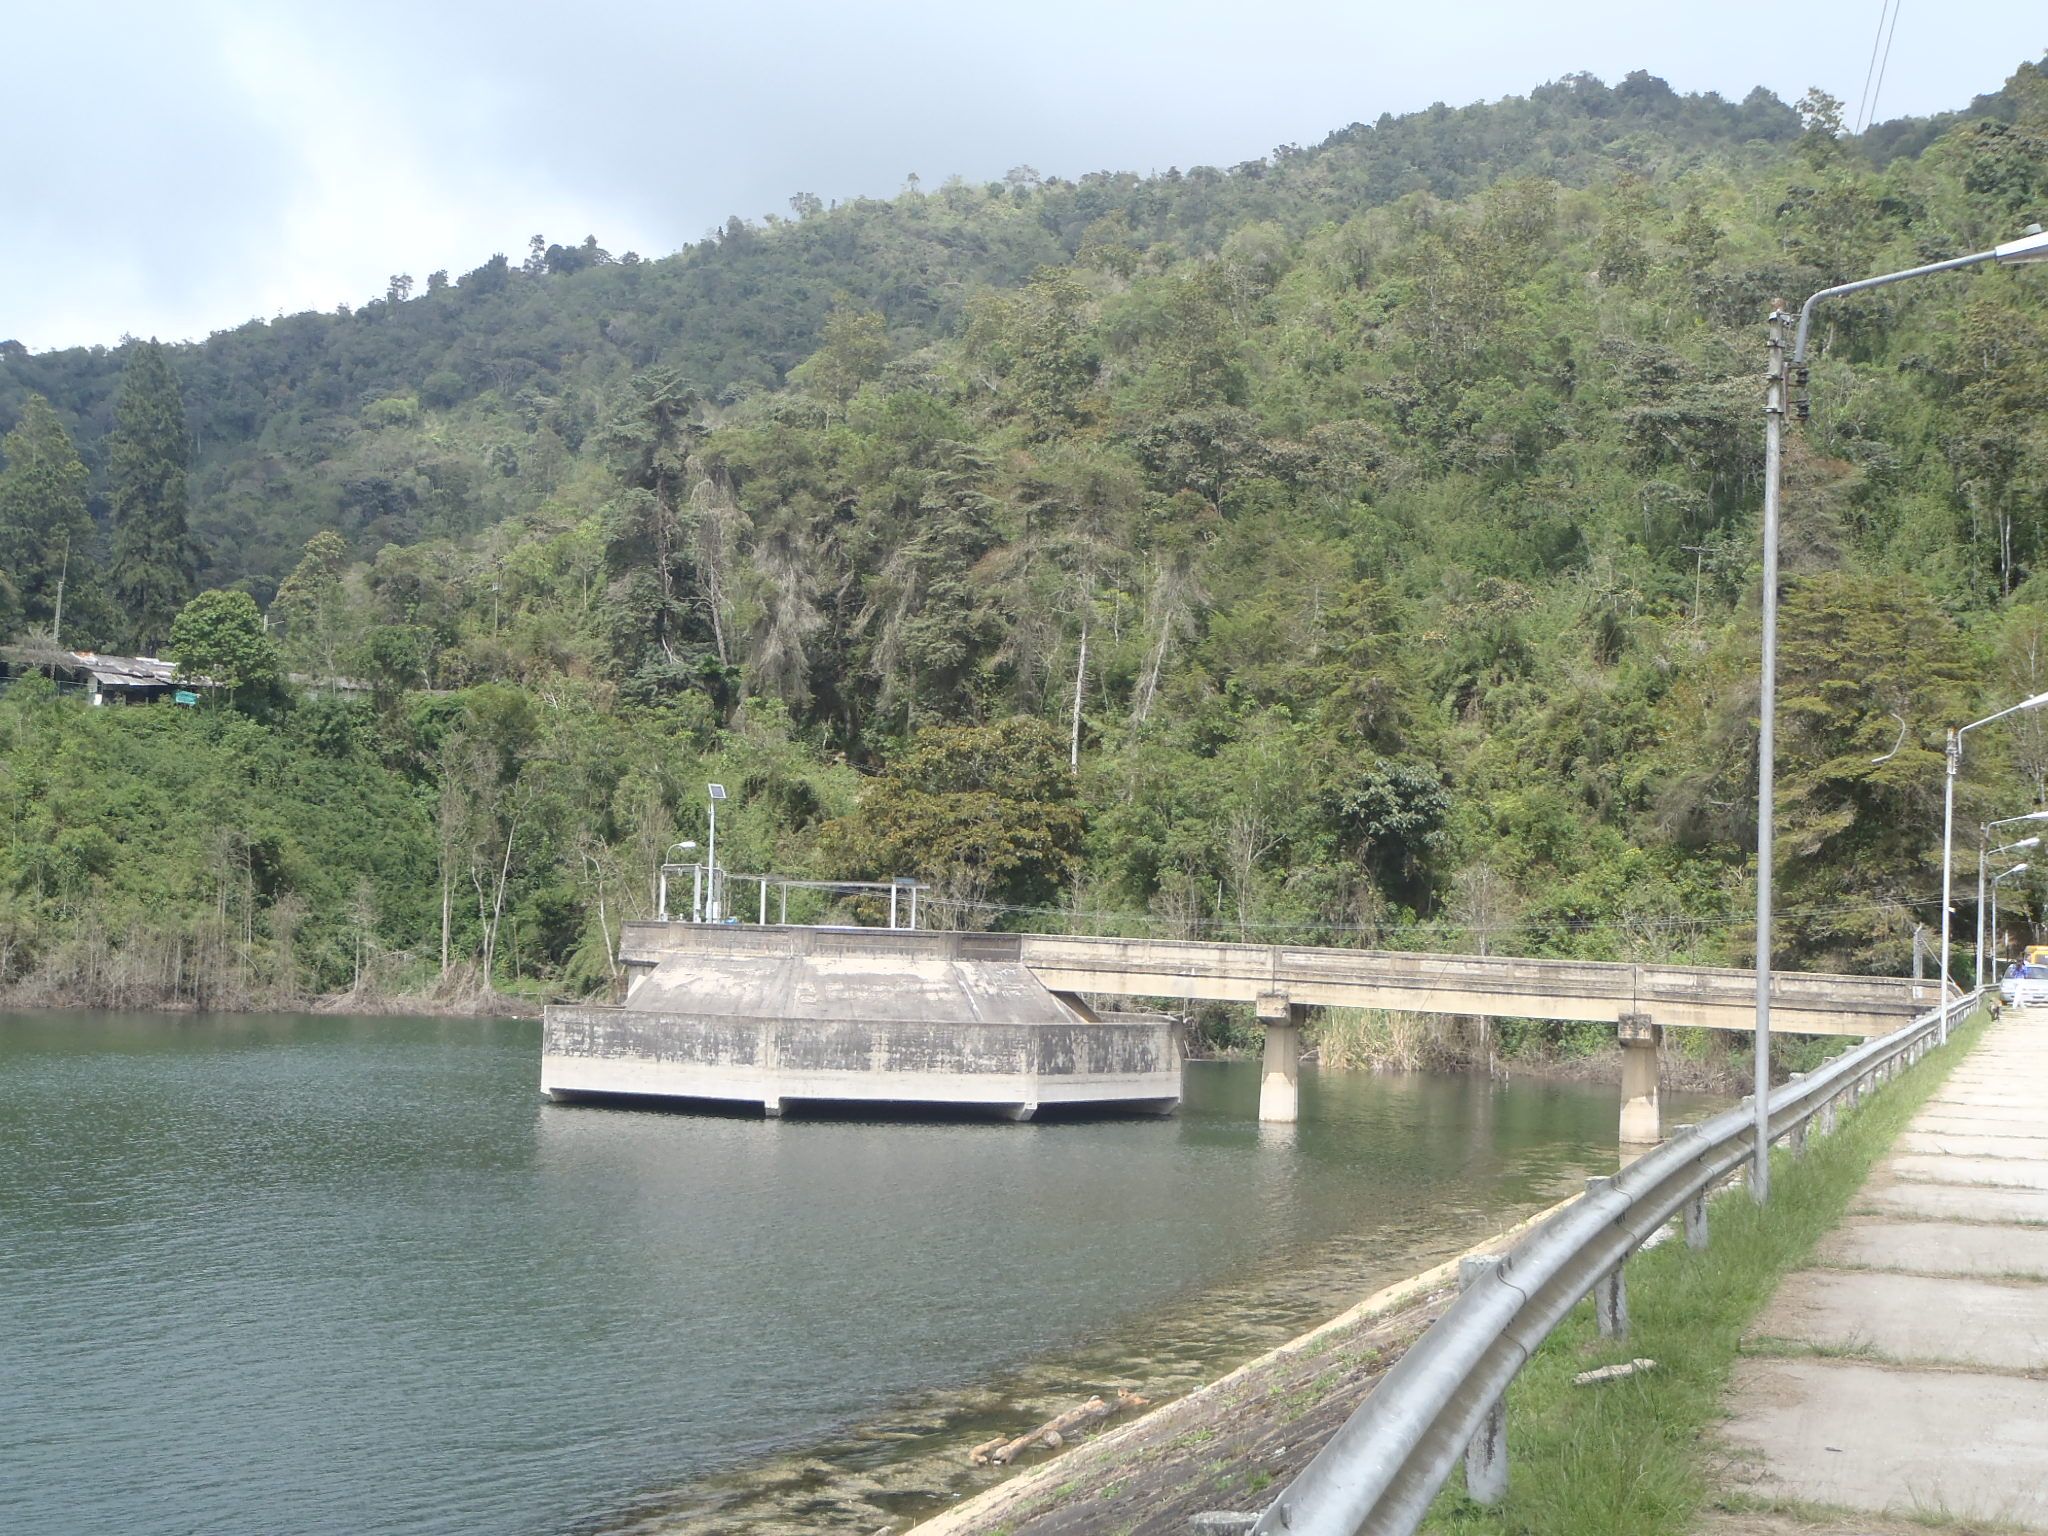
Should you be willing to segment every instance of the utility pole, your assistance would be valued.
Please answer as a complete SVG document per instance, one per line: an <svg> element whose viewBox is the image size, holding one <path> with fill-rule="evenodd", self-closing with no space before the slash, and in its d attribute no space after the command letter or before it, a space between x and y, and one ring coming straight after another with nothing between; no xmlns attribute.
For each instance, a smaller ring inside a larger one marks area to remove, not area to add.
<svg viewBox="0 0 2048 1536"><path fill-rule="evenodd" d="M1772 823L1779 514L1782 432L1786 401L1783 328L1789 319L1780 300L1770 316L1766 422L1757 867L1755 1134L1751 1191L1758 1204L1768 1199L1768 1074L1771 890L1773 854ZM1799 314L1791 361L1802 393L1808 384L1807 346L1814 310L1821 301L1914 278L1993 262L2008 265L2048 262L2048 232L2033 224L2021 238L1984 251L1819 290L1806 299ZM2047 693L1949 733L1944 812L1940 1040L1945 1043L1949 1018L1950 871L1954 789L1963 732L2018 710L2048 704ZM1808 419L1807 401L1803 393L1799 402L1800 420Z"/></svg>
<svg viewBox="0 0 2048 1536"><path fill-rule="evenodd" d="M61 648L61 626L65 585L68 577L68 560L71 544L71 536L67 533L56 593L52 629L52 645Z"/></svg>
<svg viewBox="0 0 2048 1536"><path fill-rule="evenodd" d="M1772 918L1776 638L1778 598L1779 492L1785 395L1784 328L1789 318L1780 301L1768 319L1768 349L1762 597L1756 928L1756 1020L1754 1040L1754 1145L1750 1184L1751 1198L1760 1205L1768 1200L1769 1150L1771 923Z"/></svg>

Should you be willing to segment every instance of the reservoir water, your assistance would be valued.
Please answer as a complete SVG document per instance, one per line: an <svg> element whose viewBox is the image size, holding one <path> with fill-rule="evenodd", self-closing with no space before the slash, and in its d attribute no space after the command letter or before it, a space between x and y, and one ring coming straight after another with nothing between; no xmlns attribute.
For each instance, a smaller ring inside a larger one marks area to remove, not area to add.
<svg viewBox="0 0 2048 1536"><path fill-rule="evenodd" d="M0 1019L0 1530L443 1534L878 1529L972 1488L964 1447L1118 1383L1169 1396L1612 1168L1618 1106L1612 1084L1307 1073L1298 1127L1259 1127L1251 1064L1193 1064L1180 1117L1027 1125L717 1117L548 1106L537 1098L537 1024L295 1015L207 1020L70 1014Z"/></svg>

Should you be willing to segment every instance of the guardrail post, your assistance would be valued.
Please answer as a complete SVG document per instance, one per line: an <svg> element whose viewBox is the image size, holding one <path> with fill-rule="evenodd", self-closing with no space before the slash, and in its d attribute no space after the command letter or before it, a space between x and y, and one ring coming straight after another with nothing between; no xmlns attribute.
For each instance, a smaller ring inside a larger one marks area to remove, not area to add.
<svg viewBox="0 0 2048 1536"><path fill-rule="evenodd" d="M1600 1336L1612 1339L1626 1339L1628 1332L1628 1308L1624 1260L1596 1282L1593 1292L1597 1327ZM1602 1177L1588 1179L1588 1195L1596 1195L1612 1185L1613 1179Z"/></svg>
<svg viewBox="0 0 2048 1536"><path fill-rule="evenodd" d="M1688 1247L1695 1251L1705 1251L1709 1245L1709 1233L1706 1189L1701 1189L1686 1202L1684 1209L1684 1221L1685 1237Z"/></svg>
<svg viewBox="0 0 2048 1536"><path fill-rule="evenodd" d="M1600 1336L1615 1340L1627 1339L1629 1322L1625 1270L1624 1265L1618 1265L1597 1283L1595 1289L1596 1321Z"/></svg>
<svg viewBox="0 0 2048 1536"><path fill-rule="evenodd" d="M1791 1129L1787 1136L1787 1145L1794 1156L1802 1154L1807 1147L1809 1121L1802 1121ZM1791 1082L1796 1083L1805 1077L1806 1073L1793 1073L1790 1078Z"/></svg>
<svg viewBox="0 0 2048 1536"><path fill-rule="evenodd" d="M1467 1492L1480 1505L1496 1505L1505 1497L1508 1487L1508 1462L1505 1432L1505 1394L1490 1406L1467 1446L1464 1458ZM1461 1292L1468 1289L1496 1267L1502 1260L1496 1255L1466 1257L1460 1260L1459 1283Z"/></svg>
<svg viewBox="0 0 2048 1536"><path fill-rule="evenodd" d="M1819 1126L1819 1135L1830 1136L1835 1132L1836 1112L1836 1096L1831 1095L1820 1108L1818 1120Z"/></svg>

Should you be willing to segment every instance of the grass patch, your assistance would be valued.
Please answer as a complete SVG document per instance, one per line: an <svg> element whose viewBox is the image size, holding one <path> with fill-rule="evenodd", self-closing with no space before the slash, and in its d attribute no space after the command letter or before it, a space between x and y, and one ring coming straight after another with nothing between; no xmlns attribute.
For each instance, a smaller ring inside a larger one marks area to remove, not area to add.
<svg viewBox="0 0 2048 1536"><path fill-rule="evenodd" d="M1508 1394L1509 1494L1491 1510L1466 1497L1462 1469L1456 1469L1432 1509L1424 1529L1470 1536L1676 1536L1690 1528L1709 1494L1704 1438L1721 1416L1722 1397L1743 1336L1785 1273L1808 1262L1817 1243L1841 1221L1878 1158L1976 1040L1981 1014L1957 1031L1950 1044L1852 1110L1838 1111L1837 1130L1796 1158L1782 1149L1773 1154L1771 1204L1760 1212L1741 1188L1725 1192L1710 1203L1710 1247L1703 1255L1673 1241L1633 1259L1627 1268L1632 1336L1619 1342L1598 1338L1589 1302L1575 1309L1519 1374ZM1588 1388L1570 1384L1578 1371L1639 1356L1654 1358L1657 1370Z"/></svg>

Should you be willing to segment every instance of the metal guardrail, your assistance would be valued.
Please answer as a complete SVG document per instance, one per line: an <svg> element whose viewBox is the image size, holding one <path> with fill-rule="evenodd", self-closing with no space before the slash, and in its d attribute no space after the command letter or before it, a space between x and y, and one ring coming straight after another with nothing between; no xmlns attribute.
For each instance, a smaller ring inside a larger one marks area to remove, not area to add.
<svg viewBox="0 0 2048 1536"><path fill-rule="evenodd" d="M1626 1331L1624 1264L1646 1240L1684 1209L1689 1245L1706 1246L1706 1196L1753 1155L1754 1113L1745 1103L1680 1133L1612 1178L1589 1180L1589 1192L1530 1233L1499 1262L1467 1268L1460 1297L1409 1349L1313 1460L1251 1527L1258 1536L1410 1536L1458 1461L1468 1453L1468 1484L1481 1502L1495 1502L1506 1489L1502 1403L1513 1377L1575 1305L1598 1288L1601 1332ZM1890 1035L1873 1039L1770 1093L1769 1138L1803 1144L1811 1122L1831 1132L1838 1104L1851 1103L1947 1038L1949 1020L1968 1012L1984 994L1979 989L1932 1010Z"/></svg>

